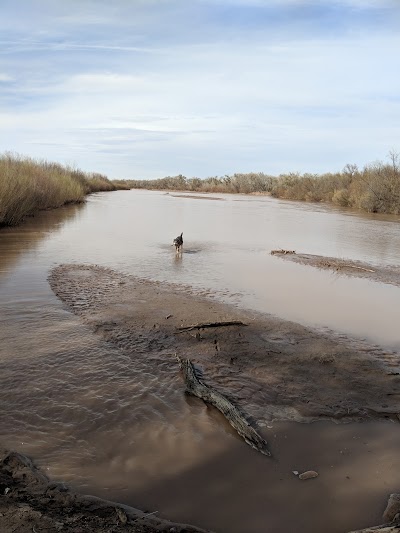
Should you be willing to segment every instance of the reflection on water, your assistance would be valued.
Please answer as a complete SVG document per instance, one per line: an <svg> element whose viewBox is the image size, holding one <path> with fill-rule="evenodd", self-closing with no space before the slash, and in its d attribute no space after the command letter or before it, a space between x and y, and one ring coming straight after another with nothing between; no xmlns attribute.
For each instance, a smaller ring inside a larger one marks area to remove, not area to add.
<svg viewBox="0 0 400 533"><path fill-rule="evenodd" d="M372 435L370 426L275 426L266 434L279 461L260 457L228 431L220 431L220 421L199 401L186 402L178 378L130 357L93 334L55 298L47 283L48 270L60 263L96 263L142 277L192 286L198 293L211 292L217 298L313 326L335 330L390 348L400 350L399 289L290 263L269 254L271 249L281 248L384 264L400 265L399 219L365 215L267 198L223 195L224 202L143 191L121 191L90 196L86 204L44 213L19 227L0 231L0 403L0 443L34 456L51 476L72 481L79 489L157 511L168 517L224 531L338 531L377 522L385 495L398 489L394 473L399 470L397 447L399 429L392 424L377 424ZM300 487L290 470L319 469L321 478ZM171 239L182 231L186 234L183 254L176 255ZM341 511L356 493L358 501L347 515Z"/></svg>
<svg viewBox="0 0 400 533"><path fill-rule="evenodd" d="M11 273L13 265L18 261L20 255L34 249L45 239L53 233L57 231L71 219L75 219L79 216L79 212L84 208L84 203L67 206L45 212L34 218L28 218L24 224L14 228L0 227L0 278Z"/></svg>

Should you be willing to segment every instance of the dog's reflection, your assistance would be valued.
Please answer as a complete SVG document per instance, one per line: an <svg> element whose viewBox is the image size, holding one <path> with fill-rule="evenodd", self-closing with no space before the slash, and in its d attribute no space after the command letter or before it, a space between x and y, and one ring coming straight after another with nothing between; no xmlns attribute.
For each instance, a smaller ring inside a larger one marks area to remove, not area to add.
<svg viewBox="0 0 400 533"><path fill-rule="evenodd" d="M173 264L174 269L181 269L183 265L182 262L182 260L183 254L181 253L174 255Z"/></svg>

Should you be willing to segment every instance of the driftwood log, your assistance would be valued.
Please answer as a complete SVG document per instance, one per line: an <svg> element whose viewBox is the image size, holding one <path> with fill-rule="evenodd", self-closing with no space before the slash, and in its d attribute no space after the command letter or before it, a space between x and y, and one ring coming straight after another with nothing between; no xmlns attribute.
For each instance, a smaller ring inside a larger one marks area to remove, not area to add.
<svg viewBox="0 0 400 533"><path fill-rule="evenodd" d="M208 386L199 378L193 365L189 359L183 359L177 356L183 375L186 386L186 392L199 398L215 407L221 412L236 431L245 441L248 444L256 450L267 456L271 455L267 447L267 443L250 424L244 415L230 400L210 386Z"/></svg>
<svg viewBox="0 0 400 533"><path fill-rule="evenodd" d="M194 325L178 327L179 332L191 331L196 329L213 328L231 326L235 326L237 325L244 326L248 325L240 321L221 321L223 322L204 323L194 324Z"/></svg>

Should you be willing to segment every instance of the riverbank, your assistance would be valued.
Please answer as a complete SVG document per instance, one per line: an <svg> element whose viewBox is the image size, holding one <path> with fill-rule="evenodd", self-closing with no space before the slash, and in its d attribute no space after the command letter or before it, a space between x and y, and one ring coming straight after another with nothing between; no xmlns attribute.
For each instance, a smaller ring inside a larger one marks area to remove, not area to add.
<svg viewBox="0 0 400 533"><path fill-rule="evenodd" d="M52 533L60 532L73 533L93 532L100 533L153 533L158 532L181 533L207 533L207 531L190 525L172 522L158 518L154 512L145 513L132 507L90 496L77 494L62 483L51 482L34 464L29 458L18 453L0 449L0 530L4 532L37 533L44 531ZM383 516L386 525L355 531L351 533L366 533L377 531L396 533L400 531L399 511L400 507L400 494L391 494Z"/></svg>
<svg viewBox="0 0 400 533"><path fill-rule="evenodd" d="M112 182L105 176L101 174L84 172L78 169L56 163L45 161L37 161L27 157L7 153L0 156L0 226L14 226L20 224L25 217L31 216L42 210L57 208L67 204L83 202L86 195L96 192L130 188L120 181Z"/></svg>
<svg viewBox="0 0 400 533"><path fill-rule="evenodd" d="M51 482L26 456L0 448L0 532L39 533L45 531L51 533L61 532L76 533L90 532L103 533L147 533L162 532L201 533L206 531L189 525L175 523L160 519L153 513L145 513L131 507L89 496L83 496L72 491L64 484Z"/></svg>
<svg viewBox="0 0 400 533"><path fill-rule="evenodd" d="M388 153L389 163L385 163L380 161L365 165L363 169L358 169L357 165L347 164L341 172L332 172L321 174L290 172L272 176L261 172L237 173L230 176L219 177L215 176L203 179L195 178L188 178L182 175L150 180L128 180L129 187L139 189L182 191L189 193L203 192L245 194L269 194L274 197L289 200L331 204L341 207L347 207L371 213L400 214L400 155L394 151Z"/></svg>

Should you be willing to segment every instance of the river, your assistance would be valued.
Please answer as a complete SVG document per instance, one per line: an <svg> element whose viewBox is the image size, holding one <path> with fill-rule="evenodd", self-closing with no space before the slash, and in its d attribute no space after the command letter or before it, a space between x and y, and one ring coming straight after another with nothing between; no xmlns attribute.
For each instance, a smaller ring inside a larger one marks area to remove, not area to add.
<svg viewBox="0 0 400 533"><path fill-rule="evenodd" d="M399 491L400 460L397 454L400 426L389 422L337 425L326 422L313 424L273 423L274 437L280 450L279 462L261 457L221 428L217 417L181 399L182 394L162 382L162 375L128 360L126 355L94 334L56 298L46 281L50 268L62 263L94 263L147 279L180 284L198 293L238 306L281 317L310 327L400 353L400 288L357 279L288 262L270 254L271 249L284 248L306 253L361 260L373 264L400 265L400 217L368 215L312 204L288 202L261 196L225 195L197 195L143 191L119 191L92 195L85 204L42 213L16 228L0 229L0 443L34 458L50 477L68 481L75 489L159 513L163 517L225 532L338 532L379 522L388 493ZM291 472L304 465L323 472L319 479L300 484ZM171 240L183 231L184 254L176 256Z"/></svg>

